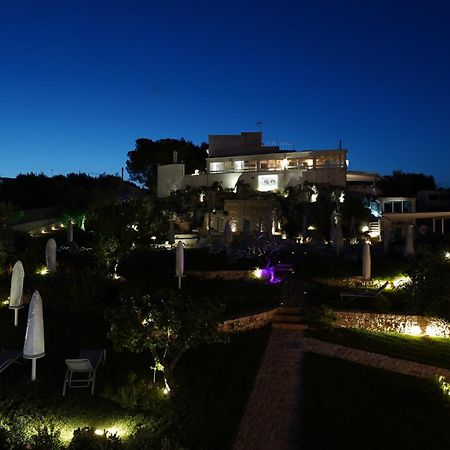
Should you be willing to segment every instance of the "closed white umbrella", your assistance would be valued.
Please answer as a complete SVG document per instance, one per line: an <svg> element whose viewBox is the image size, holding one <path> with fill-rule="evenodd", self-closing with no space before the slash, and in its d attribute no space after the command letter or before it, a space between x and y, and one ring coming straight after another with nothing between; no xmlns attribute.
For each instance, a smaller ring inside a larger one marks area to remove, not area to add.
<svg viewBox="0 0 450 450"><path fill-rule="evenodd" d="M183 277L184 271L184 251L183 242L179 241L176 248L176 265L175 269L176 275L178 278L178 288L181 289L181 278Z"/></svg>
<svg viewBox="0 0 450 450"><path fill-rule="evenodd" d="M333 230L332 243L333 247L336 248L338 254L342 249L344 245L343 235L342 228L340 224L341 223L337 223Z"/></svg>
<svg viewBox="0 0 450 450"><path fill-rule="evenodd" d="M412 224L408 224L407 227L406 234L405 255L407 257L413 257L414 255L414 229Z"/></svg>
<svg viewBox="0 0 450 450"><path fill-rule="evenodd" d="M46 245L46 263L48 271L51 272L56 270L56 248L57 248L55 240L53 238L49 239Z"/></svg>
<svg viewBox="0 0 450 450"><path fill-rule="evenodd" d="M365 282L371 278L371 259L370 246L368 241L366 241L363 246L362 261L362 277Z"/></svg>
<svg viewBox="0 0 450 450"><path fill-rule="evenodd" d="M17 261L14 266L13 269L11 280L9 307L10 309L14 309L14 325L18 327L18 310L23 307L22 300L23 291L24 273L24 269L21 261Z"/></svg>
<svg viewBox="0 0 450 450"><path fill-rule="evenodd" d="M29 308L27 325L23 351L23 358L32 360L32 372L31 379L33 382L36 378L36 359L43 357L45 354L45 345L44 330L43 313L42 300L38 291L35 291L32 297Z"/></svg>
<svg viewBox="0 0 450 450"><path fill-rule="evenodd" d="M224 228L223 233L224 242L227 247L231 244L233 240L233 236L230 224L229 225L229 221L226 221Z"/></svg>

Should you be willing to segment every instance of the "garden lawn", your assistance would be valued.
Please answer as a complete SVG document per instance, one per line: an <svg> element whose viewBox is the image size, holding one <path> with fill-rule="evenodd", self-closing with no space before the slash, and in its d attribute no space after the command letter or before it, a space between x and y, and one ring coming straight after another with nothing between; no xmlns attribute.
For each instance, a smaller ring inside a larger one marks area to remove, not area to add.
<svg viewBox="0 0 450 450"><path fill-rule="evenodd" d="M224 449L229 448L238 430L239 423L246 406L267 342L270 332L270 328L264 328L255 331L232 335L229 343L205 345L198 349L190 352L182 359L176 372L176 376L180 384L180 394L182 402L177 404L177 418L183 437L182 444L188 448L217 449Z"/></svg>
<svg viewBox="0 0 450 450"><path fill-rule="evenodd" d="M373 450L386 449L424 449L428 450L450 448L450 410L448 402L433 382L392 373L310 353L304 355L304 367L300 411L300 450L321 449L345 450L356 449Z"/></svg>
<svg viewBox="0 0 450 450"><path fill-rule="evenodd" d="M396 333L382 333L358 329L338 328L331 330L323 330L309 331L308 335L318 339L381 354L445 368L450 369L450 339L444 338L436 338L409 336Z"/></svg>
<svg viewBox="0 0 450 450"><path fill-rule="evenodd" d="M107 338L108 326L100 310L73 311L46 307L43 296L46 343L46 355L37 361L37 380L32 384L30 380L31 366L29 361L10 367L0 375L0 420L18 416L25 432L34 433L34 429L40 425L52 423L61 430L63 439L68 443L75 428L89 426L97 429L117 431L124 437L132 433L136 425L142 424L151 431L148 436L158 446L162 438L166 435L189 448L226 448L235 434L265 348L269 330L265 329L231 336L228 343L204 345L185 354L180 361L175 373L180 395L173 403L161 394L159 398L154 398L151 409L131 408L125 403L132 402L131 398L122 398L121 405L116 400L119 387L130 387L128 375L132 372L136 374L137 379L149 381L152 376L151 366L153 362L148 352L137 354L126 352L116 353ZM96 396L91 396L87 389L70 390L65 398L61 394L65 370L64 358L77 357L80 348L107 348L107 364L99 366L96 383ZM0 349L22 349L26 325L27 307L20 311L19 327L13 327L13 311L0 307ZM162 384L160 373L157 380Z"/></svg>

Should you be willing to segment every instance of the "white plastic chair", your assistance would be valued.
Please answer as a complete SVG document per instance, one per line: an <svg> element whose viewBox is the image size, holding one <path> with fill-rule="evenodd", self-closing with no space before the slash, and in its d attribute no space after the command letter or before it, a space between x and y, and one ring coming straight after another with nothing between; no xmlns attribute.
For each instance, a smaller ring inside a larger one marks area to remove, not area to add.
<svg viewBox="0 0 450 450"><path fill-rule="evenodd" d="M70 388L87 388L91 384L91 394L94 395L95 382L96 374L99 364L106 361L106 349L95 349L93 350L81 350L78 359L66 359L65 361L67 368L64 381L62 395L65 396L67 386Z"/></svg>

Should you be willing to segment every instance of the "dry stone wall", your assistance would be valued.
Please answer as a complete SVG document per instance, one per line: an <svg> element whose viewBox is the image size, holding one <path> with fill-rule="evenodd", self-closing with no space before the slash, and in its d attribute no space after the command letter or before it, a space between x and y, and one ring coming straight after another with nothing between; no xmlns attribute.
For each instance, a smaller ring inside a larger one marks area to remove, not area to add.
<svg viewBox="0 0 450 450"><path fill-rule="evenodd" d="M450 337L450 324L442 319L413 315L387 314L364 312L335 311L337 327L352 328L363 328L371 331L386 332L392 332L405 334L429 336Z"/></svg>

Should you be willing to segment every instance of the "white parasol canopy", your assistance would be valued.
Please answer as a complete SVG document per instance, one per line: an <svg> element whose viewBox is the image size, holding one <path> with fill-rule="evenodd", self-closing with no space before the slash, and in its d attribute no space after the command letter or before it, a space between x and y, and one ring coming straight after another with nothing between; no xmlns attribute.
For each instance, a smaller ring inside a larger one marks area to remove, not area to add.
<svg viewBox="0 0 450 450"><path fill-rule="evenodd" d="M55 240L53 238L49 239L46 245L46 263L48 271L51 272L56 270L56 248L57 248Z"/></svg>
<svg viewBox="0 0 450 450"><path fill-rule="evenodd" d="M38 291L35 291L32 297L29 308L27 325L23 351L23 358L32 360L32 381L36 380L36 359L43 357L45 354L45 345L44 330L43 313L42 300Z"/></svg>
<svg viewBox="0 0 450 450"><path fill-rule="evenodd" d="M181 289L181 278L183 277L184 273L184 247L182 241L179 241L176 248L176 263L175 272L179 282L178 285L179 289Z"/></svg>
<svg viewBox="0 0 450 450"><path fill-rule="evenodd" d="M14 264L11 280L10 297L9 304L9 308L15 310L14 325L17 326L18 324L18 309L23 308L22 299L23 292L24 274L24 269L22 264L20 260Z"/></svg>
<svg viewBox="0 0 450 450"><path fill-rule="evenodd" d="M366 241L363 246L362 261L362 276L363 280L368 281L371 277L371 259L370 246L368 241Z"/></svg>
<svg viewBox="0 0 450 450"><path fill-rule="evenodd" d="M414 229L412 224L407 224L406 234L405 255L407 257L413 257L414 255Z"/></svg>

